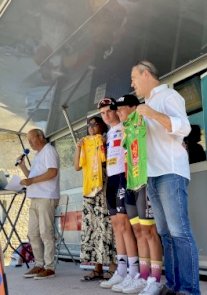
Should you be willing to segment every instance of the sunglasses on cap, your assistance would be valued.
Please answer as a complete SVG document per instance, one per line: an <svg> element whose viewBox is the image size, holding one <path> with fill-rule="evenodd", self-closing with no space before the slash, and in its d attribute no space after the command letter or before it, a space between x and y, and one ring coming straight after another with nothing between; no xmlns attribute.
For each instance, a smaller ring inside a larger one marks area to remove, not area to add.
<svg viewBox="0 0 207 295"><path fill-rule="evenodd" d="M106 106L110 106L110 109L115 110L116 110L116 105L115 101L110 98L105 98L103 99L99 102L97 108L98 106L98 110L99 109Z"/></svg>

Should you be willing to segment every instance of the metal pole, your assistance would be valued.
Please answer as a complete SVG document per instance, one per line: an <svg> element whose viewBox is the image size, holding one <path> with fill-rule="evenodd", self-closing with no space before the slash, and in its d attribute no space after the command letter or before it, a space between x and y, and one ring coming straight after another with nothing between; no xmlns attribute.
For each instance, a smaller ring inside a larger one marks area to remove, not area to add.
<svg viewBox="0 0 207 295"><path fill-rule="evenodd" d="M66 110L67 108L66 106L62 106L62 111L66 121L69 129L71 133L72 137L73 140L75 145L77 145L77 140L75 134L73 130L72 125L67 112Z"/></svg>

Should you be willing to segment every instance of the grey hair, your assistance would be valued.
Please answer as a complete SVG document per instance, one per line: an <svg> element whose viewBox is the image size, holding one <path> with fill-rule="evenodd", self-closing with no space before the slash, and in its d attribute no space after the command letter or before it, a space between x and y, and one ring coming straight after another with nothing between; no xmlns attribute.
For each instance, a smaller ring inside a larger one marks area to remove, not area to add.
<svg viewBox="0 0 207 295"><path fill-rule="evenodd" d="M139 70L141 74L144 70L145 70L149 71L152 76L157 80L159 80L159 74L157 69L154 64L146 60L142 60L144 61L140 61L133 67Z"/></svg>

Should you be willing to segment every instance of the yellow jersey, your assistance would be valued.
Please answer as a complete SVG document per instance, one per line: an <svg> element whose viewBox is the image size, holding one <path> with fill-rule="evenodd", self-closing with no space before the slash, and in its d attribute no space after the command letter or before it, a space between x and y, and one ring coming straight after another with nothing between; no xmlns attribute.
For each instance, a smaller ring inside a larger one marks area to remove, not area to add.
<svg viewBox="0 0 207 295"><path fill-rule="evenodd" d="M83 193L84 197L94 197L103 187L103 178L102 163L106 161L105 150L103 139L102 135L98 134L97 135L84 137L81 149L80 159L79 162L79 166L82 167L83 175Z"/></svg>

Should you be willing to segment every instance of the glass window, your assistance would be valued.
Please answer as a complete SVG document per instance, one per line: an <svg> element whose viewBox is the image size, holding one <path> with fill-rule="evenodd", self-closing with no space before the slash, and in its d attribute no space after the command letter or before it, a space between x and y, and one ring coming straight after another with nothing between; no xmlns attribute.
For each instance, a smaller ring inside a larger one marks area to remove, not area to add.
<svg viewBox="0 0 207 295"><path fill-rule="evenodd" d="M194 163L206 160L206 147L205 128L203 108L202 101L201 84L200 75L203 73L197 73L197 74L180 82L175 84L174 87L182 96L185 100L187 113L188 114L190 123L192 128L190 134L184 139L189 155L189 159L190 163Z"/></svg>
<svg viewBox="0 0 207 295"><path fill-rule="evenodd" d="M200 75L196 75L196 76L189 78L191 79L187 79L184 81L180 82L175 85L175 89L180 93L182 97L184 97L186 105L186 109L188 113L189 113L200 110L202 107L201 85L200 80Z"/></svg>

